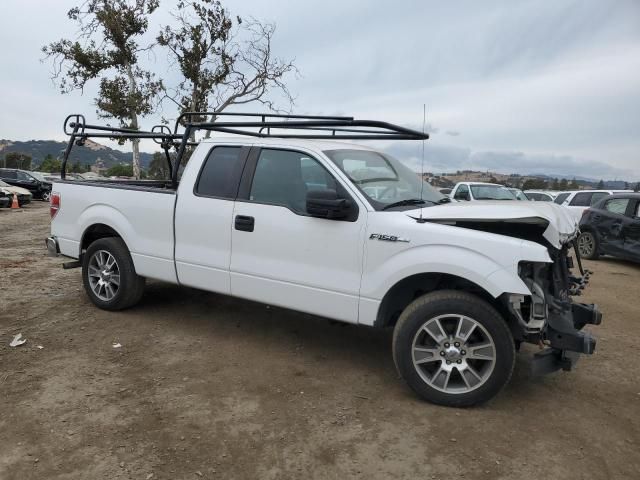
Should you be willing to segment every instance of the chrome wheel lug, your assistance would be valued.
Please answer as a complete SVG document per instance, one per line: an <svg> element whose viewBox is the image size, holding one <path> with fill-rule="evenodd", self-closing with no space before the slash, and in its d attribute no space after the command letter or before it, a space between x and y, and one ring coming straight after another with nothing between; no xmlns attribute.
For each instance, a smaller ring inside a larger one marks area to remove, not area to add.
<svg viewBox="0 0 640 480"><path fill-rule="evenodd" d="M459 342L455 342L454 345L456 347L460 347L460 343Z"/></svg>
<svg viewBox="0 0 640 480"><path fill-rule="evenodd" d="M445 349L446 348L449 348L450 346L450 345L448 342L444 344Z"/></svg>
<svg viewBox="0 0 640 480"><path fill-rule="evenodd" d="M440 356L444 356L445 354L445 352L444 351L440 351Z"/></svg>
<svg viewBox="0 0 640 480"><path fill-rule="evenodd" d="M456 363L459 364L463 363L462 362L461 358L460 360L459 358Z"/></svg>
<svg viewBox="0 0 640 480"><path fill-rule="evenodd" d="M451 361L447 360L446 363L448 365L452 364L451 363Z"/></svg>
<svg viewBox="0 0 640 480"><path fill-rule="evenodd" d="M465 350L461 350L461 355L466 355L466 351Z"/></svg>

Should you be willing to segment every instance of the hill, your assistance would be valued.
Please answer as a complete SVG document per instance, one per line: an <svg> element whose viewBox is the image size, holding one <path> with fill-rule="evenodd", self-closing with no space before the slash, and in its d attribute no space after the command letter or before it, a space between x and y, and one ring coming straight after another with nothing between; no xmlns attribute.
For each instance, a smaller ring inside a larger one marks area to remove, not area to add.
<svg viewBox="0 0 640 480"><path fill-rule="evenodd" d="M0 140L0 159L3 159L5 154L11 152L16 152L25 154L31 156L32 160L32 168L36 168L40 165L47 154L51 154L55 158L61 157L66 147L67 143L50 140L38 140L22 141ZM84 147L74 146L70 158L71 163L79 162L82 165L93 165L100 159L106 168L123 163L131 164L131 153L111 148L88 139ZM147 168L152 159L153 155L149 153L141 152L141 164L143 168Z"/></svg>

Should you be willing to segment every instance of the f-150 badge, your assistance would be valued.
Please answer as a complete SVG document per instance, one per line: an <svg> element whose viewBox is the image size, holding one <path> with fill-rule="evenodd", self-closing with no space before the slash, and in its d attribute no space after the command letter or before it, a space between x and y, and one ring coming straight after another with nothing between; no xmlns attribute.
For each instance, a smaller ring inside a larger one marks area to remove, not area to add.
<svg viewBox="0 0 640 480"><path fill-rule="evenodd" d="M369 239L376 240L394 242L403 242L407 243L411 241L410 240L406 238L398 237L393 235L381 234L374 233L370 235Z"/></svg>

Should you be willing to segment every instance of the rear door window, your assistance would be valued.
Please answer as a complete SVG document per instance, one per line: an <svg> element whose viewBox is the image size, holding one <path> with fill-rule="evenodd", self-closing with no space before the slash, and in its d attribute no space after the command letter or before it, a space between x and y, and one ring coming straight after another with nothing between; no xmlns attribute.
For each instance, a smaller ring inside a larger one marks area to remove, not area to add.
<svg viewBox="0 0 640 480"><path fill-rule="evenodd" d="M566 200L569 195L569 193L562 193L558 195L554 201L557 204L561 204Z"/></svg>
<svg viewBox="0 0 640 480"><path fill-rule="evenodd" d="M0 176L7 179L14 180L16 179L16 172L14 171L9 170L5 170L1 172L0 171Z"/></svg>
<svg viewBox="0 0 640 480"><path fill-rule="evenodd" d="M605 210L620 215L624 215L627 210L630 199L624 199L618 198L620 199L614 199L610 200L605 203Z"/></svg>
<svg viewBox="0 0 640 480"><path fill-rule="evenodd" d="M235 200L244 164L245 156L241 154L241 147L232 147L220 146L211 150L203 166L196 184L195 191L195 195Z"/></svg>
<svg viewBox="0 0 640 480"><path fill-rule="evenodd" d="M591 199L594 194L591 192L578 192L570 202L570 206L590 206Z"/></svg>

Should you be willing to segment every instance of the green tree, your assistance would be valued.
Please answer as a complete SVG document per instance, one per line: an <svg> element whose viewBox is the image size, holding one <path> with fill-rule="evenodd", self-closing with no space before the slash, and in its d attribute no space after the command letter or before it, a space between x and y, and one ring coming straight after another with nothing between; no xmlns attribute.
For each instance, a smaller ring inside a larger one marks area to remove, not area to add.
<svg viewBox="0 0 640 480"><path fill-rule="evenodd" d="M43 160L43 161L39 168L41 172L54 173L60 173L61 169L61 161L55 158L51 154L47 154Z"/></svg>
<svg viewBox="0 0 640 480"><path fill-rule="evenodd" d="M5 168L14 168L26 170L31 170L32 156L18 152L9 152L5 154L4 162Z"/></svg>
<svg viewBox="0 0 640 480"><path fill-rule="evenodd" d="M133 165L126 165L120 164L114 166L110 168L106 171L106 176L110 177L112 176L133 177Z"/></svg>
<svg viewBox="0 0 640 480"><path fill-rule="evenodd" d="M150 46L141 46L139 42L148 30L149 16L158 8L159 0L87 0L81 6L70 9L67 16L80 27L77 40L62 39L43 47L43 53L54 62L54 80L58 80L61 93L68 93L74 90L83 90L89 80L99 79L99 92L95 102L100 117L117 119L122 127L139 129L139 118L155 111L155 100L162 87L161 81L155 79L154 74L139 65L139 53L149 50ZM133 161L133 171L136 178L140 177L140 162L139 139L132 139Z"/></svg>
<svg viewBox="0 0 640 480"><path fill-rule="evenodd" d="M568 188L574 190L580 189L580 185L574 177L570 183L569 181Z"/></svg>
<svg viewBox="0 0 640 480"><path fill-rule="evenodd" d="M232 19L219 0L180 0L173 16L178 25L164 27L157 38L158 44L166 48L178 67L181 79L174 90L165 97L175 103L181 113L187 111L224 111L228 106L256 102L260 103L272 110L277 109L268 94L275 89L288 103L290 108L293 103L293 98L284 82L286 74L298 72L293 62L276 57L273 52L272 41L276 26L272 24L262 24L254 20L244 23L240 17Z"/></svg>
<svg viewBox="0 0 640 480"><path fill-rule="evenodd" d="M562 178L559 182L559 190L561 190L563 191L568 189L568 182L566 178Z"/></svg>
<svg viewBox="0 0 640 480"><path fill-rule="evenodd" d="M148 176L153 179L161 180L165 180L170 178L171 174L166 159L165 154L161 152L155 152L149 166L148 172Z"/></svg>
<svg viewBox="0 0 640 480"><path fill-rule="evenodd" d="M71 166L71 172L74 173L85 173L86 171L84 167L82 166L78 160L76 160Z"/></svg>
<svg viewBox="0 0 640 480"><path fill-rule="evenodd" d="M604 189L604 181L601 179L598 183L596 188L599 189Z"/></svg>
<svg viewBox="0 0 640 480"><path fill-rule="evenodd" d="M551 189L554 190L559 190L560 186L559 185L559 180L556 178L554 178L551 185Z"/></svg>

